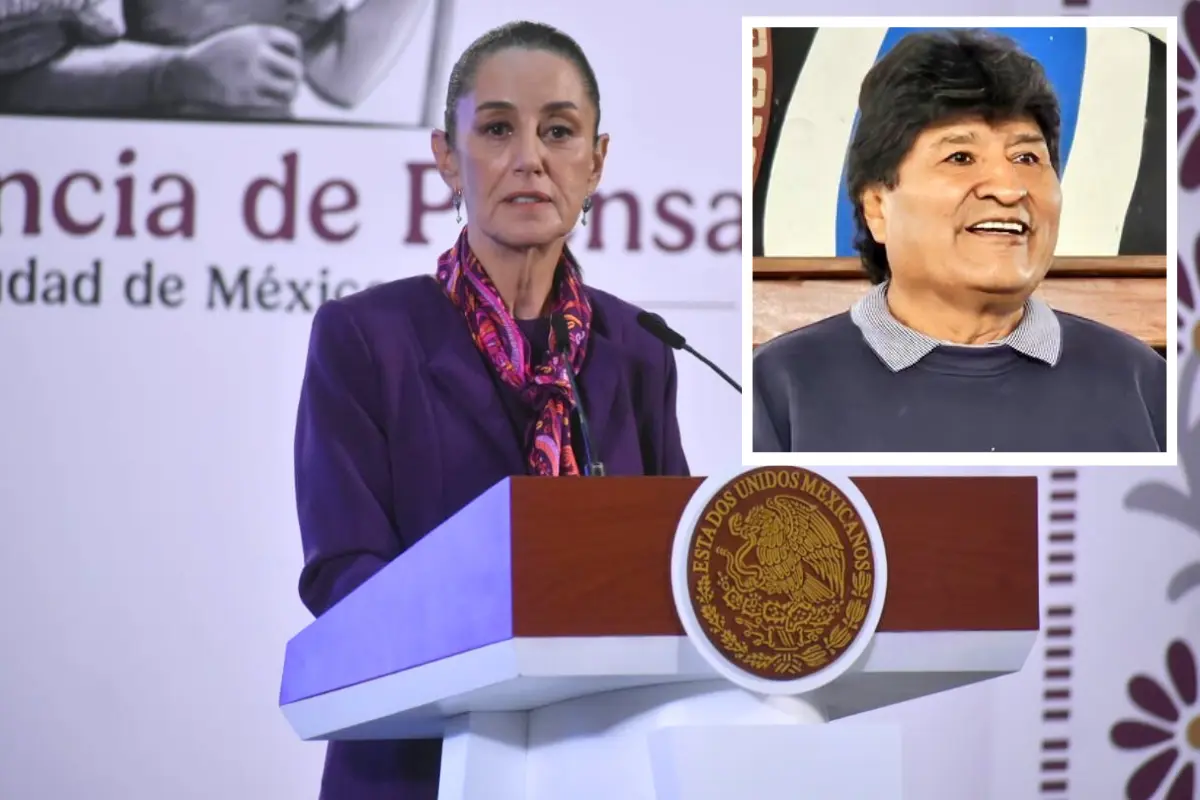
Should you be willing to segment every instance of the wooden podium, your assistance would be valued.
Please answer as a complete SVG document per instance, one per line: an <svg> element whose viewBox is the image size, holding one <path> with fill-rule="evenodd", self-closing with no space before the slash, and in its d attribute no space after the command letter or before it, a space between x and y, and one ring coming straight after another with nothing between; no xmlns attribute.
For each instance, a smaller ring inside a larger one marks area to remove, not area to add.
<svg viewBox="0 0 1200 800"><path fill-rule="evenodd" d="M670 557L681 515L702 482L699 478L510 478L494 486L293 638L287 646L279 704L291 726L305 740L445 737L440 800L709 800L751 784L759 797L838 799L900 797L898 732L844 718L861 712L1018 671L1026 661L1039 629L1038 484L1036 477L853 477L886 539L887 589L882 614L864 652L841 677L802 698L757 696L722 679L685 634L673 595Z"/></svg>

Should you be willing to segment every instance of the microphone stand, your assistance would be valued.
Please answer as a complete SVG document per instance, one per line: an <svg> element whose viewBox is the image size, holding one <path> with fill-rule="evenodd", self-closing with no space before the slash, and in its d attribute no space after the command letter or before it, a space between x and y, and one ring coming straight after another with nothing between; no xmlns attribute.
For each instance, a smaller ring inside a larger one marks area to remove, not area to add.
<svg viewBox="0 0 1200 800"><path fill-rule="evenodd" d="M556 313L551 318L551 324L555 345L554 350L563 356L567 378L572 392L576 400L575 411L579 421L584 459L581 472L586 476L605 476L605 468L603 463L592 459L591 435L582 395L579 390L575 372L569 357L569 340L566 321L562 315Z"/></svg>
<svg viewBox="0 0 1200 800"><path fill-rule="evenodd" d="M679 333L670 327L660 315L650 312L642 311L637 316L637 322L642 328L672 349L686 351L699 360L740 393L743 391L741 386L712 361L687 344L686 339Z"/></svg>

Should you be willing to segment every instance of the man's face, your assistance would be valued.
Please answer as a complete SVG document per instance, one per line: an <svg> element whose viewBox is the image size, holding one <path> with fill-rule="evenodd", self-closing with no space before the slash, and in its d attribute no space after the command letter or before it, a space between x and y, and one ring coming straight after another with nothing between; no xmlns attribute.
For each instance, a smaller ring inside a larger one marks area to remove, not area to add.
<svg viewBox="0 0 1200 800"><path fill-rule="evenodd" d="M901 164L896 188L872 187L864 195L864 212L874 239L885 246L895 282L933 289L943 294L966 292L1027 297L1046 275L1056 247L1062 199L1059 179L1052 166L1047 145L1037 124L1026 118L991 124L977 118L936 125L922 132Z"/></svg>

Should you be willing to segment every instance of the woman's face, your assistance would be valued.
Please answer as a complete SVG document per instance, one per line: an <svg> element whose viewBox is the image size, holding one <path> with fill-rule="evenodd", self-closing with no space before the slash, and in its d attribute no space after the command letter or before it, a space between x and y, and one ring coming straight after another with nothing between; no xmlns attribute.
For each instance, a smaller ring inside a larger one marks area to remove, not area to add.
<svg viewBox="0 0 1200 800"><path fill-rule="evenodd" d="M589 99L581 75L573 63L550 52L512 48L492 54L479 64L472 90L459 100L456 111L456 139L451 151L442 135L434 135L434 150L441 173L452 189L461 189L472 228L506 246L516 248L545 246L565 237L578 221L584 200L599 184L608 142L607 134L596 140L597 110Z"/></svg>

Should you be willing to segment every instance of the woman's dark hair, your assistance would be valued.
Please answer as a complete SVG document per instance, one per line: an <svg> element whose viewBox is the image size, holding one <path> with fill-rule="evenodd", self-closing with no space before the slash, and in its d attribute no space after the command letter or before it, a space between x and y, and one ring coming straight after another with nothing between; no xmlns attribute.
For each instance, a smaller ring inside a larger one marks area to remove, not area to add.
<svg viewBox="0 0 1200 800"><path fill-rule="evenodd" d="M456 129L456 107L461 97L471 91L479 66L487 57L504 50L519 49L548 52L568 60L578 69L588 96L596 109L597 136L600 116L600 95L596 76L582 49L576 41L562 31L545 24L527 21L516 21L491 30L479 37L462 53L451 72L448 84L444 123L447 140L453 145Z"/></svg>
<svg viewBox="0 0 1200 800"><path fill-rule="evenodd" d="M1053 168L1059 172L1060 110L1058 100L1041 65L1008 37L977 30L951 30L907 35L868 71L859 94L859 118L847 157L847 189L854 207L855 245L871 283L879 284L891 275L885 247L875 242L866 224L861 196L868 187L879 183L891 189L899 183L898 168L921 132L932 125L958 118L981 117L990 124L1030 116L1040 128L1048 148Z"/></svg>

